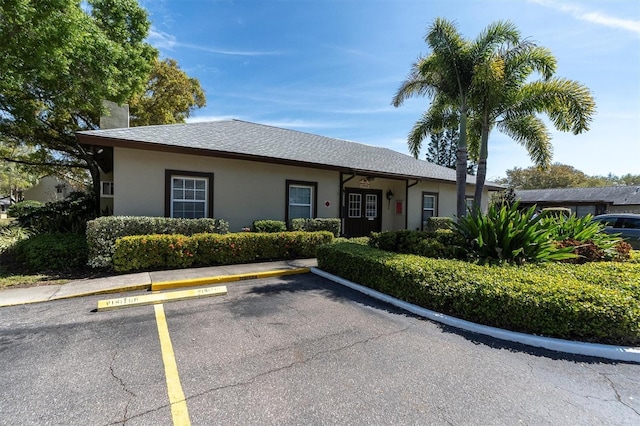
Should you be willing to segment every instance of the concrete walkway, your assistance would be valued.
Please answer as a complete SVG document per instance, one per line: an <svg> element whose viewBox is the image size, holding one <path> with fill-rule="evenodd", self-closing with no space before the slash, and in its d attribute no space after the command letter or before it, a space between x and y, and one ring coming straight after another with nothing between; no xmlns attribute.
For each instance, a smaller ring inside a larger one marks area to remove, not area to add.
<svg viewBox="0 0 640 426"><path fill-rule="evenodd" d="M153 284L170 282L178 287L182 284L187 284L209 278L215 279L220 277L279 272L285 273L300 268L309 268L318 266L315 258L313 259L306 259L209 267L161 271L145 272L92 279L85 279L73 281L65 284L0 290L0 307L11 306L99 294L116 293L138 290L150 290Z"/></svg>

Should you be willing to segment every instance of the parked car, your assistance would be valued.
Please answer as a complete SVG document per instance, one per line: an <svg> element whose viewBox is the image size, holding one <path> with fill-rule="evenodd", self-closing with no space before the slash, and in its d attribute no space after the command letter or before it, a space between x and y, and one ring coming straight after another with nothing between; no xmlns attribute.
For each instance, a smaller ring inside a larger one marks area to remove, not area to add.
<svg viewBox="0 0 640 426"><path fill-rule="evenodd" d="M640 250L640 214L622 213L612 213L595 216L593 220L601 223L605 226L604 231L610 234L620 234L635 250Z"/></svg>

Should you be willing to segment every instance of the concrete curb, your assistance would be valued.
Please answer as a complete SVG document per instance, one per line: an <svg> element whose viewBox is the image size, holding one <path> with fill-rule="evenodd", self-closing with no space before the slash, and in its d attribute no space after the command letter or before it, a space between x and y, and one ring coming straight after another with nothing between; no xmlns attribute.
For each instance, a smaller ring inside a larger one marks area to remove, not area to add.
<svg viewBox="0 0 640 426"><path fill-rule="evenodd" d="M198 286L228 282L267 278L279 276L298 274L308 273L312 270L306 267L304 268L298 268L282 270L276 270L246 273L242 274L216 276L181 280L169 281L154 283L151 284L151 290L156 291L172 289L178 288Z"/></svg>
<svg viewBox="0 0 640 426"><path fill-rule="evenodd" d="M503 340L551 350L559 352L603 358L620 361L640 363L640 347L630 347L587 343L532 335L510 331L478 324L446 315L417 306L400 300L385 294L326 272L316 268L311 268L312 273L340 284L425 318L460 329L492 337Z"/></svg>

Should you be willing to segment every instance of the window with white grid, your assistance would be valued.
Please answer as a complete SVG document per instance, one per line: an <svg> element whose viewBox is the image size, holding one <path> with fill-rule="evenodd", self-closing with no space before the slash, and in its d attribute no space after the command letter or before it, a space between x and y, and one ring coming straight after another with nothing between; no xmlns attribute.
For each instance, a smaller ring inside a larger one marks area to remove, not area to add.
<svg viewBox="0 0 640 426"><path fill-rule="evenodd" d="M348 201L348 218L361 218L361 210L362 198L361 194L350 193Z"/></svg>
<svg viewBox="0 0 640 426"><path fill-rule="evenodd" d="M207 217L207 206L208 180L203 178L180 176L173 176L171 180L171 217L180 218L202 218Z"/></svg>
<svg viewBox="0 0 640 426"><path fill-rule="evenodd" d="M374 219L378 216L377 209L377 195L375 194L367 194L366 197L366 201L365 214L368 219Z"/></svg>

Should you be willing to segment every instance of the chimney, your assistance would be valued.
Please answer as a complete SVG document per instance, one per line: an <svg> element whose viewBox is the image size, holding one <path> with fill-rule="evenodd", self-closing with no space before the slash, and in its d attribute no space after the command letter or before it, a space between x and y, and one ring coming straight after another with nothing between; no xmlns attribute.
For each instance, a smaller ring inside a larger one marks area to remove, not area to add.
<svg viewBox="0 0 640 426"><path fill-rule="evenodd" d="M103 105L107 111L105 115L100 118L100 124L99 122L100 129L129 128L129 104L119 105L111 101L103 101Z"/></svg>

